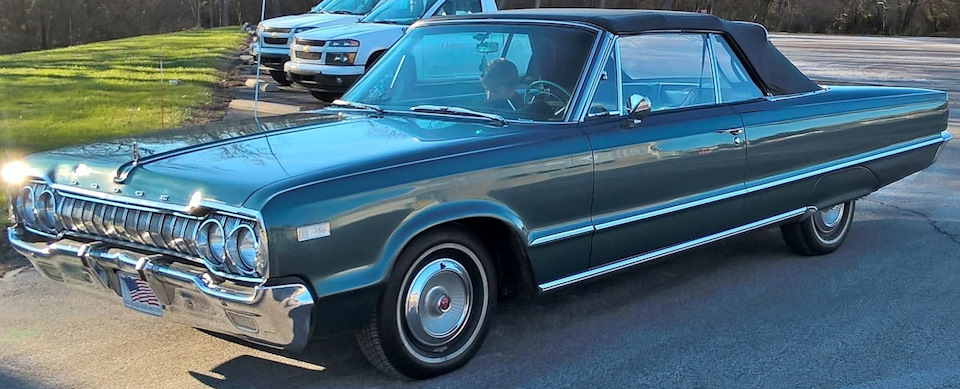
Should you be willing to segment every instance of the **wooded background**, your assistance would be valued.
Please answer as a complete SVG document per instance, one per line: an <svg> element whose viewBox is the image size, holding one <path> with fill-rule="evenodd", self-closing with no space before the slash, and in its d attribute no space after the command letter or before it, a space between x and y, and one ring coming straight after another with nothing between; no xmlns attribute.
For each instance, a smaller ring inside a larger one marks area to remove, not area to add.
<svg viewBox="0 0 960 389"><path fill-rule="evenodd" d="M261 0L0 0L0 54L39 50L138 35L168 32L199 27L214 27L260 21ZM566 7L667 9L713 13L727 19L752 21L763 24L771 31L887 35L960 36L960 0L497 0L501 8ZM267 0L267 18L287 14L302 13L316 4L318 0Z"/></svg>

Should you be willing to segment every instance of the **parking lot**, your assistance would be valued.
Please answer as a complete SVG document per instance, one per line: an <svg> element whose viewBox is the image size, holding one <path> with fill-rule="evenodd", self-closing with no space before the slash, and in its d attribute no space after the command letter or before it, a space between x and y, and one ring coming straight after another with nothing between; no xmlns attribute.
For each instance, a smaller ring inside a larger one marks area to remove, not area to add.
<svg viewBox="0 0 960 389"><path fill-rule="evenodd" d="M316 342L305 352L292 354L235 344L208 334L126 309L119 301L100 300L44 279L32 268L0 280L0 387L59 388L65 387L216 388L406 386L431 387L863 387L909 388L954 387L960 381L960 194L960 140L949 143L935 165L859 201L852 233L840 251L821 257L797 257L786 248L776 228L753 232L530 300L513 300L502 304L484 346L466 368L423 382L400 381L380 374L366 362L351 336ZM857 83L923 87L950 91L952 111L949 132L960 135L960 39L851 37L784 35L772 37L775 44L813 79L826 83ZM285 88L264 94L266 101L310 110L321 105L302 89ZM246 100L252 89L238 91L238 100Z"/></svg>

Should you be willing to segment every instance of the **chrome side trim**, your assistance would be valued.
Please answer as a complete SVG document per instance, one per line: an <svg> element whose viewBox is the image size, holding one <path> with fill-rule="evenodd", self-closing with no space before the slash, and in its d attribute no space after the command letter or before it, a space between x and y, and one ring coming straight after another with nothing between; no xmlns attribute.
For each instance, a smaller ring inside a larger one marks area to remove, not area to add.
<svg viewBox="0 0 960 389"><path fill-rule="evenodd" d="M717 241L727 237L758 229L770 225L804 215L812 207L804 207L745 225L718 233L639 255L622 259L608 264L593 268L583 272L545 283L539 285L540 291L544 292L613 272L672 254Z"/></svg>
<svg viewBox="0 0 960 389"><path fill-rule="evenodd" d="M829 88L822 86L821 85L821 89L814 91L800 93L787 95L765 96L763 97L769 101L778 101L799 98L820 94L828 92Z"/></svg>
<svg viewBox="0 0 960 389"><path fill-rule="evenodd" d="M748 193L746 189L741 188L737 190L706 198L676 205L623 218L602 223L596 225L596 230L601 230L635 222L641 220L655 217L671 213L714 202L720 201Z"/></svg>
<svg viewBox="0 0 960 389"><path fill-rule="evenodd" d="M833 171L853 166L913 150L943 142L945 140L940 136L933 136L913 143L876 154L861 156L847 157L847 161L788 177L758 185L748 186L746 190L750 193L762 190Z"/></svg>
<svg viewBox="0 0 960 389"><path fill-rule="evenodd" d="M590 226L586 226L563 232L549 235L538 238L530 242L530 246L536 246L548 243L555 241L577 236L595 231L595 227L592 225Z"/></svg>
<svg viewBox="0 0 960 389"><path fill-rule="evenodd" d="M876 154L861 155L847 158L848 161L822 167L817 169L768 182L745 187L710 197L679 204L618 219L594 225L592 231L598 231L655 217L751 193L833 171L857 165L935 144L949 141L953 137L946 130L939 135L932 136L909 144ZM579 235L591 231L582 231L586 226L542 237L531 242L531 246L547 243Z"/></svg>

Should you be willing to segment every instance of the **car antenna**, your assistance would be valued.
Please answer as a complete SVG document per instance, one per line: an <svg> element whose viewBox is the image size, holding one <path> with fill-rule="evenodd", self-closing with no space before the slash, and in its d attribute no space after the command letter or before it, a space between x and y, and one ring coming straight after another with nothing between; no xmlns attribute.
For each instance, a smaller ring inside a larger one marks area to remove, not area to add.
<svg viewBox="0 0 960 389"><path fill-rule="evenodd" d="M160 124L161 124L160 128L161 130L165 128L164 117L164 73L163 60L164 58L163 53L163 49L161 46L160 51L159 71L160 75Z"/></svg>
<svg viewBox="0 0 960 389"><path fill-rule="evenodd" d="M258 107L261 78L261 67L260 67L262 56L262 48L257 51L256 70L256 77L254 103L254 119L259 129L262 128L259 118L259 114ZM258 26L264 21L265 15L266 0L262 0L260 20ZM258 45L261 40L259 27L254 35Z"/></svg>

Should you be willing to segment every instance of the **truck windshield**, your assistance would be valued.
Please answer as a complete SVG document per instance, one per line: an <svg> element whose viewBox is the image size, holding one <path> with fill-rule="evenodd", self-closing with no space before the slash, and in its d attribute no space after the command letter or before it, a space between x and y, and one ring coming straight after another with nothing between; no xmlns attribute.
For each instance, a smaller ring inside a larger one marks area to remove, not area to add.
<svg viewBox="0 0 960 389"><path fill-rule="evenodd" d="M412 24L423 17L435 0L406 0L402 1L386 1L374 9L360 22L401 24L408 25Z"/></svg>
<svg viewBox="0 0 960 389"><path fill-rule="evenodd" d="M465 23L425 26L411 29L342 99L346 101L376 106L386 111L420 112L439 115L480 116L476 113L497 115L507 120L564 121L573 93L584 76L586 63L597 37L595 32L578 28L522 24Z"/></svg>
<svg viewBox="0 0 960 389"><path fill-rule="evenodd" d="M370 12L377 3L378 0L327 0L318 4L309 11L309 13L334 13L341 14L364 15Z"/></svg>

